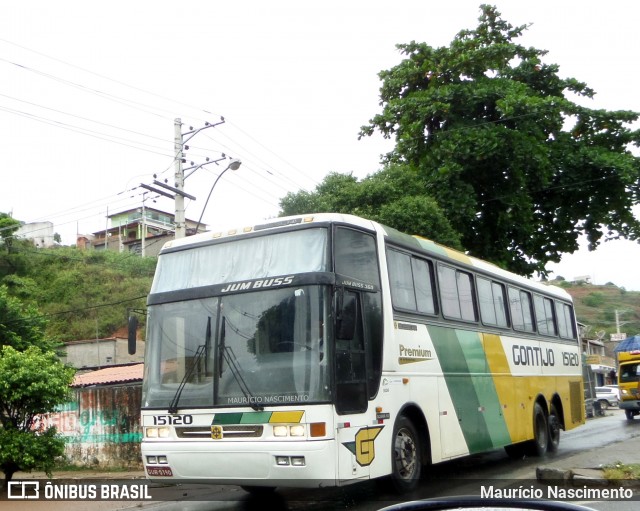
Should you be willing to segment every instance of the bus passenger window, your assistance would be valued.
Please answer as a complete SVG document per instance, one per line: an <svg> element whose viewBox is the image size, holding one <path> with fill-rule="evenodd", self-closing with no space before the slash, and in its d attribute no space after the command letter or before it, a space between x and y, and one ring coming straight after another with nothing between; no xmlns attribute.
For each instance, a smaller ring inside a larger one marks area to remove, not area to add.
<svg viewBox="0 0 640 511"><path fill-rule="evenodd" d="M531 298L530 293L522 290L510 287L509 290L509 298L511 314L514 328L521 331L532 332L534 331L533 318L531 304Z"/></svg>
<svg viewBox="0 0 640 511"><path fill-rule="evenodd" d="M436 313L433 289L432 266L430 262L422 259L412 258L412 265L414 282L417 305L417 311L425 313L432 314Z"/></svg>
<svg viewBox="0 0 640 511"><path fill-rule="evenodd" d="M453 319L461 319L467 321L477 321L476 309L473 291L472 276L468 273L459 271L454 268L439 264L438 267L438 277L440 285L441 300L443 315Z"/></svg>
<svg viewBox="0 0 640 511"><path fill-rule="evenodd" d="M534 295L534 304L536 316L536 322L538 331L542 334L549 335L556 335L555 317L553 309L553 302L548 298L543 297L539 295Z"/></svg>
<svg viewBox="0 0 640 511"><path fill-rule="evenodd" d="M403 309L416 310L416 298L414 292L413 280L411 268L410 256L394 250L388 250L387 257L389 271L392 301L395 306Z"/></svg>
<svg viewBox="0 0 640 511"><path fill-rule="evenodd" d="M506 293L503 285L478 276L477 281L478 294L480 303L480 312L483 323L496 326L507 327L508 323L505 304Z"/></svg>
<svg viewBox="0 0 640 511"><path fill-rule="evenodd" d="M576 337L575 327L573 321L573 316L571 307L567 304L556 302L556 309L558 324L558 328L560 337L570 339L575 339Z"/></svg>

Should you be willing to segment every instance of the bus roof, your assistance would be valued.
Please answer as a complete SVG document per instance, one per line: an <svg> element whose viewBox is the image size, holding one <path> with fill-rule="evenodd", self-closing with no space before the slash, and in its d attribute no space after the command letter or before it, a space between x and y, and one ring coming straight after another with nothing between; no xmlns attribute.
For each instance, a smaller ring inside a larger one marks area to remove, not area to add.
<svg viewBox="0 0 640 511"><path fill-rule="evenodd" d="M492 263L476 258L423 237L406 234L395 229L355 215L336 213L314 213L310 214L275 218L251 225L237 226L207 232L171 241L165 244L160 253L178 248L186 248L192 245L206 244L211 241L231 238L257 232L265 232L296 225L307 225L315 223L342 223L377 232L385 236L388 241L404 247L428 254L438 259L442 260L460 263L478 270L483 273L492 274L508 281L542 291L570 301L572 296L565 290L556 286L542 283L505 270Z"/></svg>

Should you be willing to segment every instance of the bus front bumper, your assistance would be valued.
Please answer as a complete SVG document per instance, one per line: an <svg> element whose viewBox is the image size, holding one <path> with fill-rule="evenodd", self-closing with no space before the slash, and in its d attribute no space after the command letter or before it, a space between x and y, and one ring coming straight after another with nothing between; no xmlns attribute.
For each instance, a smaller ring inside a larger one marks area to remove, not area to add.
<svg viewBox="0 0 640 511"><path fill-rule="evenodd" d="M336 463L331 461L336 459L334 441L278 442L154 442L142 442L142 457L147 479L160 482L228 484L255 486L318 487L337 486Z"/></svg>

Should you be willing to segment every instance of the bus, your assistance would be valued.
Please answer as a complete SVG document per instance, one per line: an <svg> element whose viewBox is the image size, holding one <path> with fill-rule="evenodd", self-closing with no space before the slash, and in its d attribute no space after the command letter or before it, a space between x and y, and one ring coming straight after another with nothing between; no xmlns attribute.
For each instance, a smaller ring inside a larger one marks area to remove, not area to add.
<svg viewBox="0 0 640 511"><path fill-rule="evenodd" d="M561 432L585 423L580 351L572 299L563 289L534 282L423 238L411 236L369 220L345 214L325 213L281 218L223 232L208 232L169 242L162 248L147 304L147 327L141 416L143 431L141 450L146 477L160 482L234 484L253 492L279 487L334 487L385 476L400 493L416 488L424 466L503 447L512 455L541 454L558 448Z"/></svg>

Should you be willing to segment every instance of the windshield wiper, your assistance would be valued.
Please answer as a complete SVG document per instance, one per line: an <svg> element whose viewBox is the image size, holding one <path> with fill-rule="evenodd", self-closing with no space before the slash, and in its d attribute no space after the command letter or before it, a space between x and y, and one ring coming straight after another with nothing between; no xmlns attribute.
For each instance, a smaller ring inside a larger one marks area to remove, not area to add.
<svg viewBox="0 0 640 511"><path fill-rule="evenodd" d="M182 379L178 388L168 408L168 413L173 414L177 413L178 409L178 404L183 390L186 385L187 381L190 379L203 356L207 350L206 344L201 344L197 349L195 355L193 364L189 368Z"/></svg>
<svg viewBox="0 0 640 511"><path fill-rule="evenodd" d="M226 330L226 319L223 315L219 345L220 356L219 369L219 375L221 375L223 371L222 361L225 360L233 376L239 387L252 409L256 411L261 411L265 408L255 402L255 398L246 383L246 382L242 376L242 370L232 349L225 344Z"/></svg>
<svg viewBox="0 0 640 511"><path fill-rule="evenodd" d="M198 346L195 355L193 364L185 374L168 408L168 413L173 414L177 413L178 409L178 404L183 390L194 371L200 362L201 358L206 354L205 363L205 374L207 371L207 366L211 343L211 317L207 317L207 324L205 336L205 344Z"/></svg>

